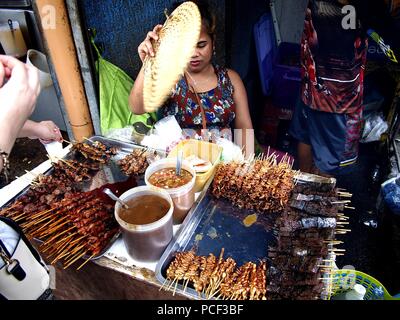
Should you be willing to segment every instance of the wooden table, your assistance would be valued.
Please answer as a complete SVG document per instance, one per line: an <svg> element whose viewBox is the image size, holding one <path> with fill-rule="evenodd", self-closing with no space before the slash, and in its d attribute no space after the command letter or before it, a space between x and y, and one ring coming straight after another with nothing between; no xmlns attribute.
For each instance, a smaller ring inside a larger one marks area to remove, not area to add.
<svg viewBox="0 0 400 320"><path fill-rule="evenodd" d="M87 263L82 269L78 271L71 267L65 270L60 263L55 264L56 277L54 293L57 299L64 300L112 300L129 299L152 300L184 300L189 298L178 293L173 296L171 292L160 291L161 284L157 280L153 271L144 268L128 267L122 265L107 258L103 257L95 261Z"/></svg>

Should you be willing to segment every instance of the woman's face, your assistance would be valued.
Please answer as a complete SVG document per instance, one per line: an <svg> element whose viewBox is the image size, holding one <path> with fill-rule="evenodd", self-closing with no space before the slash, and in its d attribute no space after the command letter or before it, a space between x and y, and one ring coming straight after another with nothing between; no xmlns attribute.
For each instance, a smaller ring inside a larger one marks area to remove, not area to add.
<svg viewBox="0 0 400 320"><path fill-rule="evenodd" d="M211 63L213 52L213 42L211 37L206 31L206 29L203 24L198 43L189 63L188 70L189 72L196 73L200 72L206 68Z"/></svg>

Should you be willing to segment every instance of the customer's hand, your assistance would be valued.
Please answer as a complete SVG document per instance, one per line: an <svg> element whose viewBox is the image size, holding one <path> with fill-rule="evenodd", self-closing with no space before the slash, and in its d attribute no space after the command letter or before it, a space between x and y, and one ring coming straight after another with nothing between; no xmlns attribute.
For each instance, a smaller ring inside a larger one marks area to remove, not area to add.
<svg viewBox="0 0 400 320"><path fill-rule="evenodd" d="M151 39L156 40L158 40L158 33L162 27L162 25L156 25L153 30L148 32L146 37L143 42L139 45L138 49L138 53L140 58L143 63L145 59L148 55L149 55L153 57L155 55L151 40Z"/></svg>
<svg viewBox="0 0 400 320"><path fill-rule="evenodd" d="M2 87L5 82L6 78L8 79L10 77L11 73L10 69L7 67L5 67L1 62L0 64L0 88Z"/></svg>
<svg viewBox="0 0 400 320"><path fill-rule="evenodd" d="M46 144L55 141L62 142L63 138L59 129L56 124L52 121L44 121L37 123L33 123L31 127L30 132L28 136L31 139L39 139L42 143Z"/></svg>
<svg viewBox="0 0 400 320"><path fill-rule="evenodd" d="M36 100L40 92L40 87L38 69L32 66L29 66L10 56L0 55L0 99L1 103L0 108L0 114L13 116L9 119L14 119L20 121L25 121L33 112Z"/></svg>

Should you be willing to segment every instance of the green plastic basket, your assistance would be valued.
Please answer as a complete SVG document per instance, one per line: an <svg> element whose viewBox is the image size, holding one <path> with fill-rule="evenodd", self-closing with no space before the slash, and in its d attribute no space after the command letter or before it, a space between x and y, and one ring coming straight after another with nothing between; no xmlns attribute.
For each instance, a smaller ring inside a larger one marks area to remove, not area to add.
<svg viewBox="0 0 400 320"><path fill-rule="evenodd" d="M374 294L374 289L381 287L384 292L383 300L400 300L400 297L395 297L391 296L383 285L379 281L372 277L362 272L354 270L344 269L335 270L332 275L332 285L331 296L344 292L352 288L355 284L359 284L363 285L366 289L366 293L363 300L378 300L379 298Z"/></svg>

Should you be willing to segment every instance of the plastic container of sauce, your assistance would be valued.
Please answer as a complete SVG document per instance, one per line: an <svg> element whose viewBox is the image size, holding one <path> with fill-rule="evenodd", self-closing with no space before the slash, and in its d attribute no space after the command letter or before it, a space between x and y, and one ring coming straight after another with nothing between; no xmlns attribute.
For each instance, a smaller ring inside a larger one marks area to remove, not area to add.
<svg viewBox="0 0 400 320"><path fill-rule="evenodd" d="M120 196L120 199L128 205L130 209L125 209L117 202L115 206L115 217L120 226L124 243L129 254L132 258L139 261L150 262L157 261L160 257L172 239L173 235L173 227L172 214L174 210L173 202L169 194L164 190L147 186L141 186L129 190Z"/></svg>
<svg viewBox="0 0 400 320"><path fill-rule="evenodd" d="M195 200L195 192L194 188L196 179L196 172L193 167L187 162L183 160L182 165L181 176L178 177L175 172L176 164L176 159L172 158L165 158L152 163L147 169L145 173L145 179L146 185L156 187L166 191L171 197L174 205L173 220L174 224L178 224L182 223L187 214L193 205Z"/></svg>

